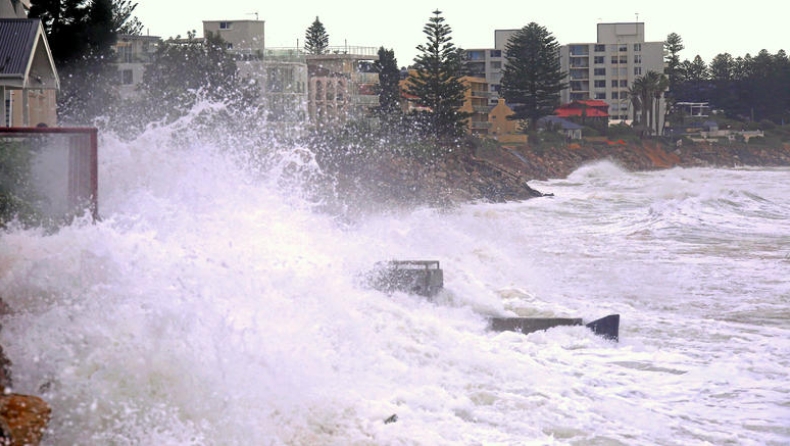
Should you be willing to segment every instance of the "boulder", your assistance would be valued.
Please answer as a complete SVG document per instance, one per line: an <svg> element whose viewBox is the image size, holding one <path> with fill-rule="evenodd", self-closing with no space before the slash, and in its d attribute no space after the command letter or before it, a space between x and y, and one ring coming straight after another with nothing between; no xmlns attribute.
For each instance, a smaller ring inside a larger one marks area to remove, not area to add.
<svg viewBox="0 0 790 446"><path fill-rule="evenodd" d="M47 403L39 397L29 395L10 394L0 396L0 444L12 446L34 446L39 444L51 416L51 409Z"/></svg>

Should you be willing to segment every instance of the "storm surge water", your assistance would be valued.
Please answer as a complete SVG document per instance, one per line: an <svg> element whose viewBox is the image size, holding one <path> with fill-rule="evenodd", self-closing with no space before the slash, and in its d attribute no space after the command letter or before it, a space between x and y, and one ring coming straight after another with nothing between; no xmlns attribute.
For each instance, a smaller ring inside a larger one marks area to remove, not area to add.
<svg viewBox="0 0 790 446"><path fill-rule="evenodd" d="M173 138L174 128L159 128L127 143L102 135L99 158L100 222L78 221L54 233L12 228L0 234L0 294L13 311L4 318L0 340L13 364L14 392L40 395L53 406L53 417L43 442L50 445L446 445L605 444L609 445L786 444L790 441L790 207L789 169L679 169L633 174L603 161L580 169L565 179L530 184L556 196L504 204L467 204L451 210L413 209L342 219L318 209L322 205L305 193L322 174L305 151L281 151L263 163L210 143ZM393 259L440 260L446 287L434 300L398 292L388 295L363 287L361 277L378 261ZM621 314L620 343L604 340L583 327L561 327L529 335L489 332L487 318L496 315L581 317L588 321L613 313Z"/></svg>

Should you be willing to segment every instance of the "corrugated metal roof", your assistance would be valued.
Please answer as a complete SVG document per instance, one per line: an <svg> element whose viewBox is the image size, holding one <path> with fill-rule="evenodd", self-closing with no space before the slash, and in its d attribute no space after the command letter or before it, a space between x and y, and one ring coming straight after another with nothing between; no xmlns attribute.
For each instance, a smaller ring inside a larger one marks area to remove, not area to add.
<svg viewBox="0 0 790 446"><path fill-rule="evenodd" d="M0 19L0 75L5 77L17 75L21 77L25 76L28 64L35 42L40 21L37 19Z"/></svg>

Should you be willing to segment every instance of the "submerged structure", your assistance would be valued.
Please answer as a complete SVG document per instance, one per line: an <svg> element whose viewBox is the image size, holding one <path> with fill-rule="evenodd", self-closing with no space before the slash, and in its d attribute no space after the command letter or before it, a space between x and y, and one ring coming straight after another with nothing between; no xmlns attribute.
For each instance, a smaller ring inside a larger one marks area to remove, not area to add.
<svg viewBox="0 0 790 446"><path fill-rule="evenodd" d="M435 297L443 287L443 273L438 260L393 260L377 263L372 271L367 274L366 281L367 285L374 289L390 294L397 291L429 297ZM490 329L494 331L514 331L526 334L560 326L579 326L584 325L598 335L613 341L619 341L619 314L612 314L585 324L582 318L547 318L525 317L494 317L490 319Z"/></svg>

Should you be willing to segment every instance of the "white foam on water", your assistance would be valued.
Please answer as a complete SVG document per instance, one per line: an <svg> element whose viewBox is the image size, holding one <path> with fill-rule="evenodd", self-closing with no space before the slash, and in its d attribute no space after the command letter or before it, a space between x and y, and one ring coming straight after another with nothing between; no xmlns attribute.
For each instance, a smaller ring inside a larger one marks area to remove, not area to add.
<svg viewBox="0 0 790 446"><path fill-rule="evenodd" d="M306 151L258 147L270 159L260 164L239 164L239 153L211 142L172 139L179 126L151 129L136 141L124 142L103 134L100 146L100 222L79 221L53 234L15 228L0 235L0 294L14 312L5 318L0 339L13 364L14 391L42 395L54 408L45 444L412 445L473 444L782 444L790 441L790 391L787 386L790 363L790 284L790 202L783 188L790 176L788 169L719 170L690 168L633 174L607 162L585 166L567 179L533 183L533 187L556 196L504 204L472 204L448 211L419 209L364 216L350 225L322 212L300 192L311 186L299 182L321 174L288 177L295 162L306 172L317 168ZM378 261L391 259L439 259L445 275L445 290L433 301L399 292L390 296L362 286L358 278ZM604 340L583 327L562 327L527 335L487 331L487 316L498 315L581 317L588 321L612 313L622 314L620 343Z"/></svg>

